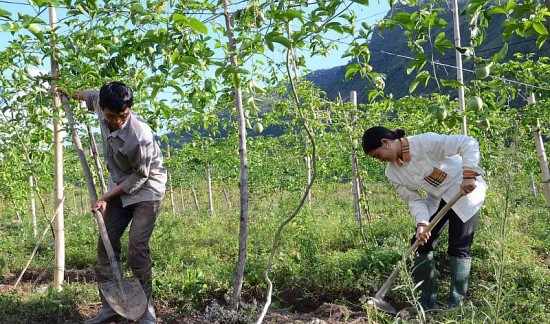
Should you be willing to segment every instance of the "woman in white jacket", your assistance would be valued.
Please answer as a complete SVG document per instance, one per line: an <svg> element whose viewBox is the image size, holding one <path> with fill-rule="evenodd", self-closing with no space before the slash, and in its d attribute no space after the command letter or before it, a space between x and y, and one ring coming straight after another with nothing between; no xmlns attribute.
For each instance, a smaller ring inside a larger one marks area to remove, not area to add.
<svg viewBox="0 0 550 324"><path fill-rule="evenodd" d="M416 231L411 244L418 240L423 244L418 248L414 263L413 276L421 292L421 296L419 302L424 309L436 308L437 296L437 282L433 252L447 221L449 225L448 246L447 252L450 261L451 275L450 308L458 308L466 297L471 265L470 251L477 221L477 214L484 201L487 187L481 176L484 172L479 166L480 153L478 142L472 137L461 135L444 135L428 133L407 137L402 129L393 131L377 125L364 132L362 144L364 152L371 157L387 163L385 174L408 205L410 213L416 226ZM427 224L443 206L459 192L464 195L449 211L431 232L425 231Z"/></svg>

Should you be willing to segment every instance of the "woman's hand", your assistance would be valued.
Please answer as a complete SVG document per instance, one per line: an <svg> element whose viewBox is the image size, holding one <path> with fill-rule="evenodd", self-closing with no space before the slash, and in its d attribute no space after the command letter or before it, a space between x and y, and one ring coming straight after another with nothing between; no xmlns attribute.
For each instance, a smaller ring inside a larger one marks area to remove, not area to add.
<svg viewBox="0 0 550 324"><path fill-rule="evenodd" d="M427 224L423 223L419 223L417 226L416 231L416 236L415 234L416 240L420 242L420 245L424 245L427 242L431 235L431 232L426 230L427 228Z"/></svg>
<svg viewBox="0 0 550 324"><path fill-rule="evenodd" d="M473 179L463 179L463 180L460 186L461 192L464 195L466 195L470 193L475 190L476 186L475 182L475 178Z"/></svg>

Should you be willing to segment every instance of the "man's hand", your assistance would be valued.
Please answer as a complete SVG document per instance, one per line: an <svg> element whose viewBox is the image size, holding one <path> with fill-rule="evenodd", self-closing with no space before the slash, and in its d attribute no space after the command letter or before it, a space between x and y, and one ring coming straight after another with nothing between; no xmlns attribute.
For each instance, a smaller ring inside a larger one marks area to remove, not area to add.
<svg viewBox="0 0 550 324"><path fill-rule="evenodd" d="M427 227L427 224L423 223L419 223L417 226L416 231L416 236L415 234L416 240L420 242L420 245L424 245L427 242L431 235L431 233L430 231L426 231Z"/></svg>
<svg viewBox="0 0 550 324"><path fill-rule="evenodd" d="M470 193L475 190L476 186L475 181L475 179L463 179L463 180L460 186L461 192L464 195L466 195Z"/></svg>
<svg viewBox="0 0 550 324"><path fill-rule="evenodd" d="M103 214L105 214L105 211L107 206L107 202L105 199L101 198L92 206L92 213L96 211L100 211Z"/></svg>
<svg viewBox="0 0 550 324"><path fill-rule="evenodd" d="M69 96L67 91L64 89L57 87L54 89L56 93L57 93L59 97L63 98L64 97L68 99L71 97Z"/></svg>

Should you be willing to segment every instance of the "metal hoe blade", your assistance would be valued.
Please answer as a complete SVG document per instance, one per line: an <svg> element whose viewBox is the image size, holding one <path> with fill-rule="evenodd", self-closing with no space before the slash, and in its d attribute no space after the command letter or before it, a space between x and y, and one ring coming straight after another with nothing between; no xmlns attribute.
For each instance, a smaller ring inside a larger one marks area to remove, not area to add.
<svg viewBox="0 0 550 324"><path fill-rule="evenodd" d="M390 304L381 299L378 299L374 297L372 297L367 300L367 304L374 306L378 309L387 313L389 313L395 315L397 314L397 310Z"/></svg>
<svg viewBox="0 0 550 324"><path fill-rule="evenodd" d="M126 318L134 321L139 319L144 313L147 307L147 298L139 281L135 278L124 278L119 281L113 280L99 283L99 286L107 302L117 313Z"/></svg>

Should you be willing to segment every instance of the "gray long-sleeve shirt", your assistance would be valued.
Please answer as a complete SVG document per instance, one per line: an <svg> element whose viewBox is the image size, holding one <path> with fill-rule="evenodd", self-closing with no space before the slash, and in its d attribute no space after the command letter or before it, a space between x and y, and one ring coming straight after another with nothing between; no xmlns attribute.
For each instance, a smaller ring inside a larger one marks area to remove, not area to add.
<svg viewBox="0 0 550 324"><path fill-rule="evenodd" d="M167 177L166 169L162 165L163 159L161 151L155 140L153 131L144 120L132 113L126 122L119 130L111 132L99 106L99 90L85 90L84 99L89 110L93 111L98 115L102 138L104 154L110 176L109 181L109 190L120 184L125 193L120 196L124 207L125 206L144 201L162 200L165 192Z"/></svg>

